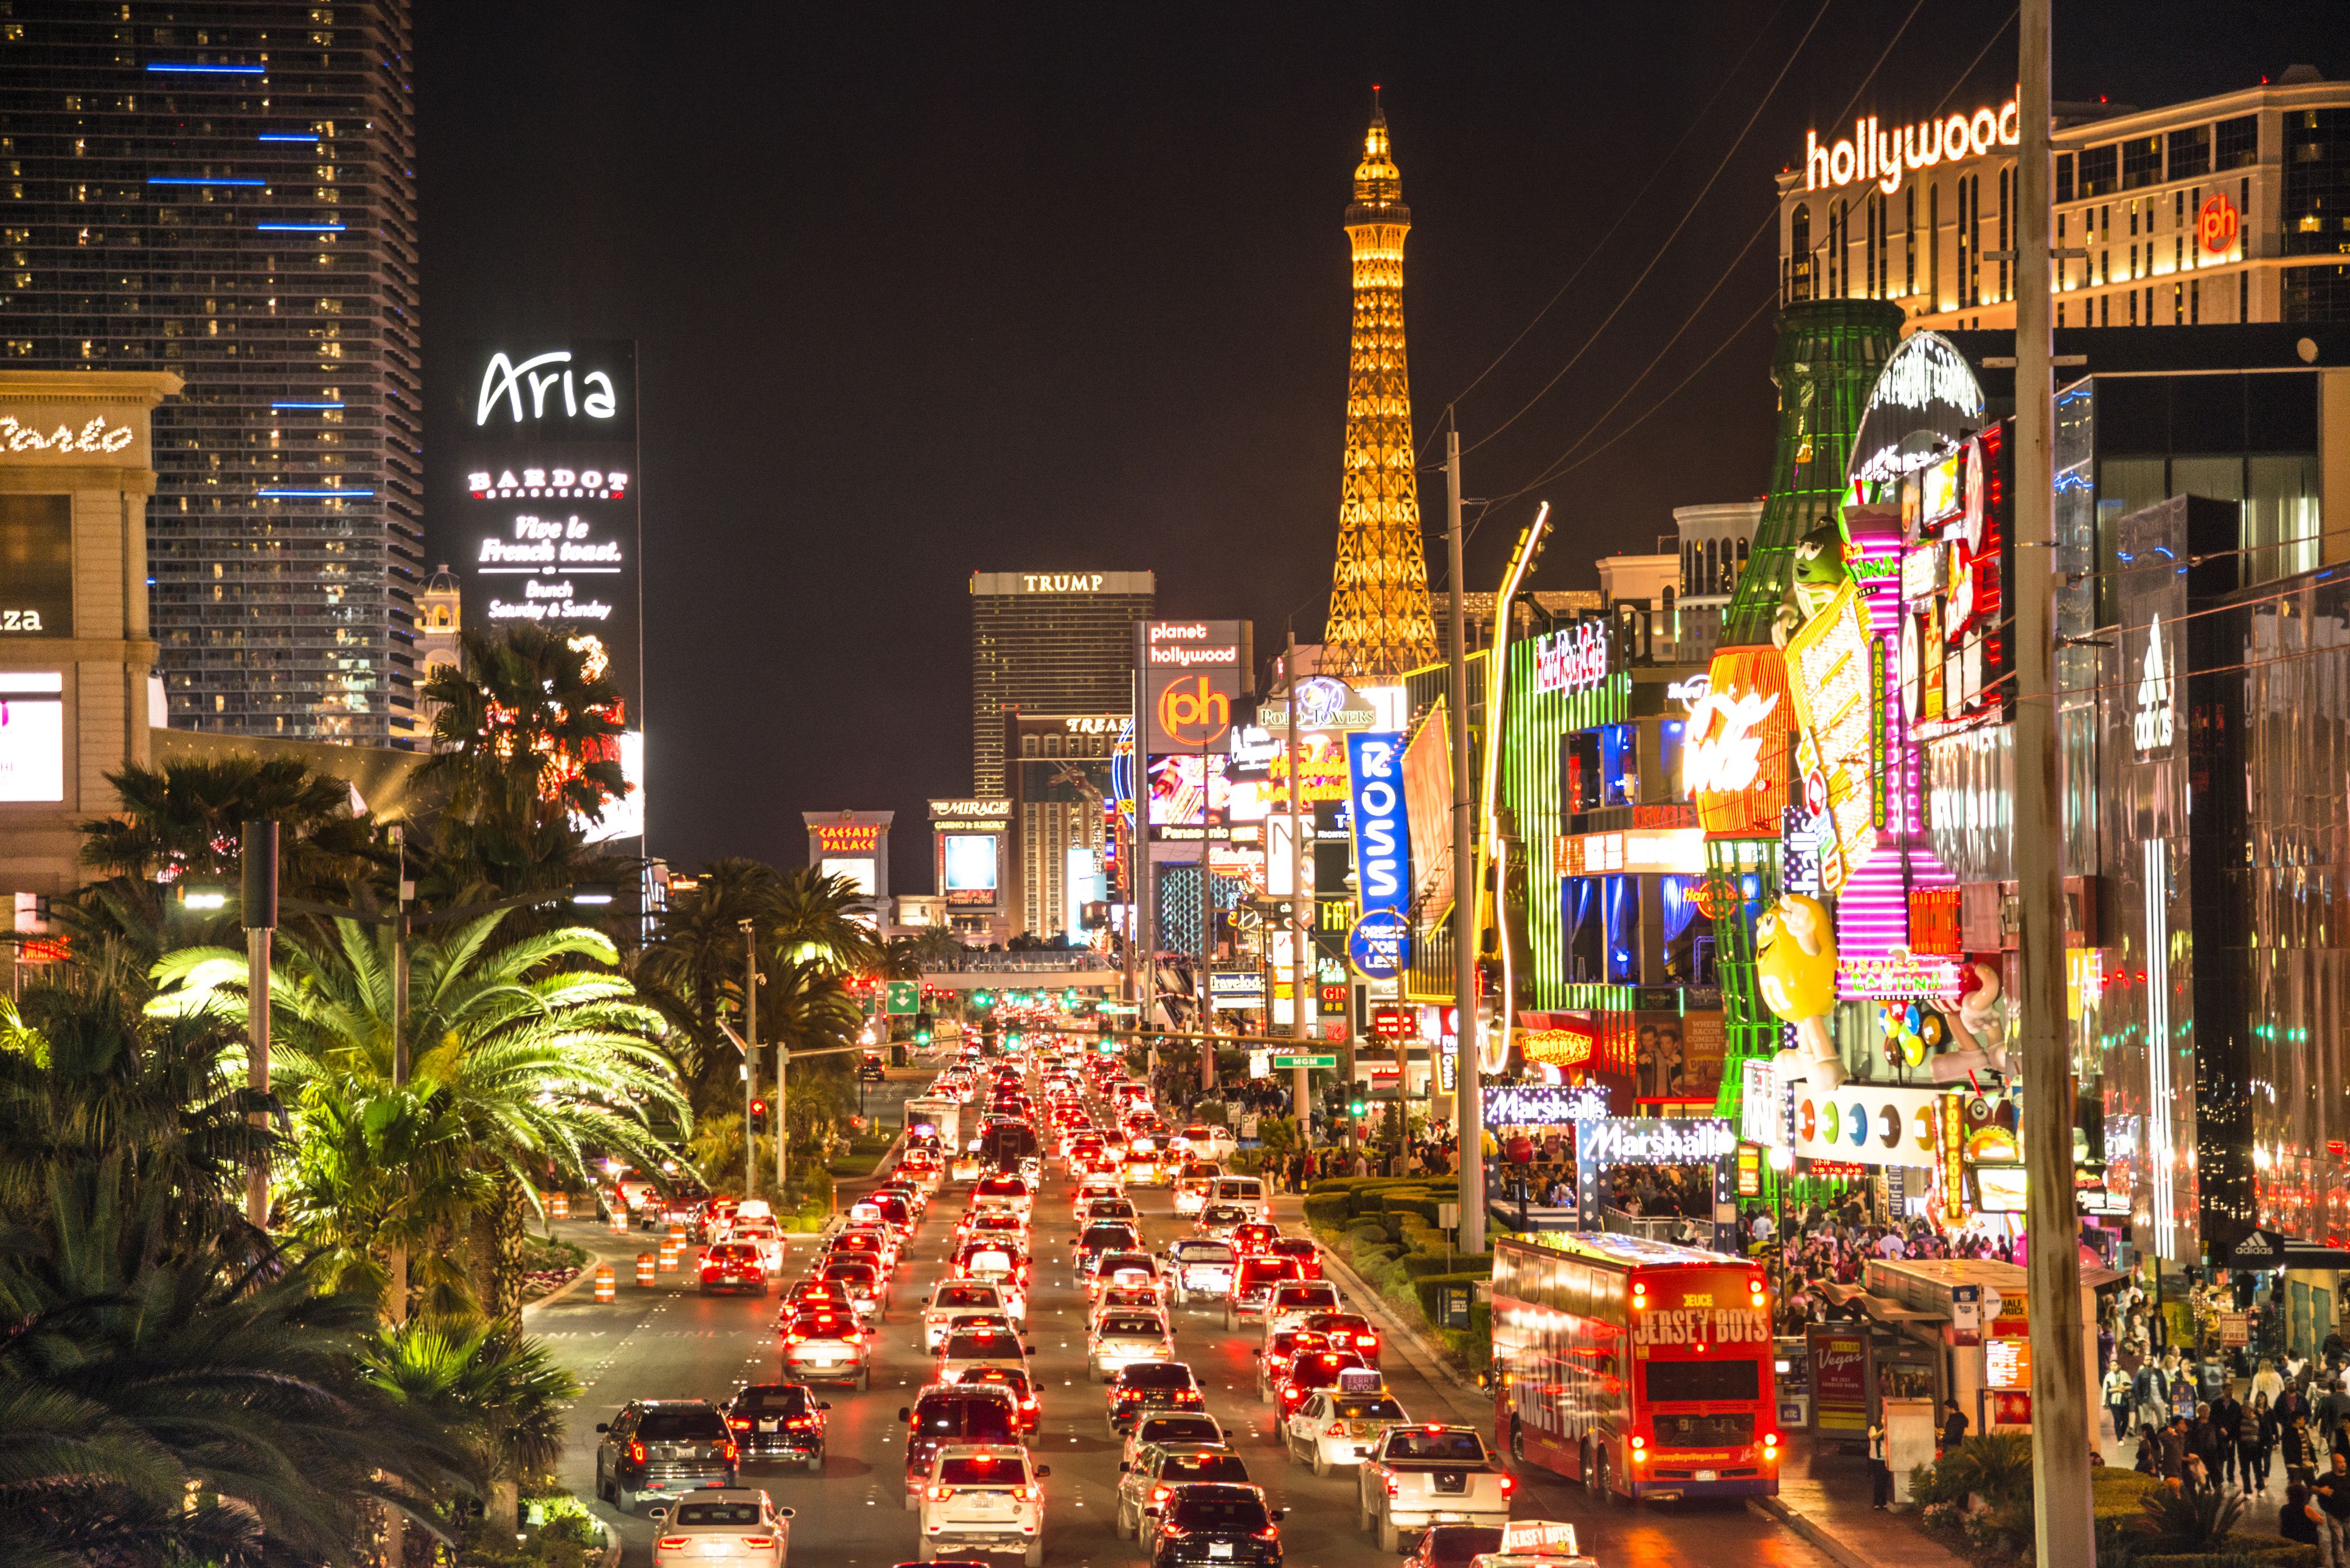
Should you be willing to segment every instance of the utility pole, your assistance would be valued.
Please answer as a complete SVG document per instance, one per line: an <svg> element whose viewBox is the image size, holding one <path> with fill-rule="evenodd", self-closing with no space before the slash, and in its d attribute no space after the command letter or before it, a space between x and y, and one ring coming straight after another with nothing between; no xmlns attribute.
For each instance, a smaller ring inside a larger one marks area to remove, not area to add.
<svg viewBox="0 0 2350 1568"><path fill-rule="evenodd" d="M1298 674L1296 667L1297 649L1293 626L1288 630L1284 662L1287 711L1286 753L1288 777L1288 810L1291 826L1291 857L1292 1036L1303 1045L1309 1036L1307 1022L1306 947L1311 940L1315 902L1306 896L1303 877L1305 826L1301 817L1299 720L1296 695ZM1301 1064L1294 1067L1293 1108L1301 1149L1310 1144L1310 1069Z"/></svg>
<svg viewBox="0 0 2350 1568"><path fill-rule="evenodd" d="M1474 865L1466 659L1461 470L1457 423L1448 430L1446 452L1448 569L1451 587L1448 613L1450 649L1449 685L1452 785L1453 938L1455 950L1456 1081L1455 1111L1459 1164L1460 1243L1462 1251L1474 1255L1486 1251L1481 1083L1476 1002L1476 889L1470 885Z"/></svg>
<svg viewBox="0 0 2350 1568"><path fill-rule="evenodd" d="M278 919L278 823L256 819L242 824L241 843L242 895L241 918L246 932L248 964L248 1087L258 1096L269 1094L271 1084L271 983L274 930ZM246 1218L257 1230L266 1230L269 1206L269 1173L266 1160L256 1158L247 1172ZM267 1112L256 1108L250 1116L254 1126L265 1131L268 1126Z"/></svg>
<svg viewBox="0 0 2350 1568"><path fill-rule="evenodd" d="M2064 986L2064 844L2054 676L2053 399L2052 395L2050 0L2021 0L2018 78L2021 139L2017 157L2014 514L2017 560L2014 858L2020 883L2021 1015L2030 1337L2033 1358L2033 1455L2037 1562L2086 1564L2095 1558L2090 1463L2092 1441L2072 1149L2075 1101Z"/></svg>
<svg viewBox="0 0 2350 1568"><path fill-rule="evenodd" d="M1198 973L1200 990L1199 1012L1201 1033L1211 1037L1215 1034L1215 1012L1212 984L1212 963L1215 948L1210 818L1211 790L1207 748L1203 741L1199 752L1201 832L1198 866L1200 880ZM1212 1095L1217 1087L1217 1050L1211 1038L1202 1044L1201 1085L1203 1096Z"/></svg>
<svg viewBox="0 0 2350 1568"><path fill-rule="evenodd" d="M391 925L392 1045L393 1086L397 1090L407 1086L411 1068L411 1049L406 1029L410 1001L409 950L411 932L408 903L414 887L406 877L403 825L390 825L387 833L395 853L395 909ZM388 1251L388 1315L394 1324L405 1322L409 1290L409 1254L405 1243L394 1243Z"/></svg>
<svg viewBox="0 0 2350 1568"><path fill-rule="evenodd" d="M755 1098L757 1031L756 990L758 981L755 922L747 917L737 921L745 940L746 964L743 989L745 1030L744 1067L745 1121L743 1130L745 1147L745 1199L756 1197L756 1170L755 1135L753 1128L752 1107ZM775 1110L779 1124L783 1116L780 1085Z"/></svg>

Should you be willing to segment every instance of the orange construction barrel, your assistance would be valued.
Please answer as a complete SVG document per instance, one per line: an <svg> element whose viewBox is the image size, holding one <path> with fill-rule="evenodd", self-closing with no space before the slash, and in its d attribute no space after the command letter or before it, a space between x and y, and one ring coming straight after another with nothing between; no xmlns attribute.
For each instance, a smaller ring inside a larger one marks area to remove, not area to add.
<svg viewBox="0 0 2350 1568"><path fill-rule="evenodd" d="M616 1299L616 1271L610 1263L599 1263L595 1271L594 1299L598 1303L612 1303Z"/></svg>
<svg viewBox="0 0 2350 1568"><path fill-rule="evenodd" d="M664 1242L660 1252L659 1266L660 1272L674 1272L680 1267L681 1251L672 1244Z"/></svg>
<svg viewBox="0 0 2350 1568"><path fill-rule="evenodd" d="M636 1262L637 1284L641 1287L651 1287L655 1282L655 1256L650 1251L638 1254Z"/></svg>
<svg viewBox="0 0 2350 1568"><path fill-rule="evenodd" d="M629 1227L629 1219L625 1202L615 1192L608 1211L609 1229L615 1233L626 1233Z"/></svg>
<svg viewBox="0 0 2350 1568"><path fill-rule="evenodd" d="M553 1219L558 1220L567 1220L569 1217L569 1199L567 1193L556 1192L550 1199L550 1212Z"/></svg>

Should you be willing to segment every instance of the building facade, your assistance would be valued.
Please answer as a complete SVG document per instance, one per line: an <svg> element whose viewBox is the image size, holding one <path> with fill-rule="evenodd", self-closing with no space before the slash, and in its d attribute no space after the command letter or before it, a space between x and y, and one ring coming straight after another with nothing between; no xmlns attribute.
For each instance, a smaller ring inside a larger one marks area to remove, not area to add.
<svg viewBox="0 0 2350 1568"><path fill-rule="evenodd" d="M0 82L0 148L10 174L0 192L0 355L12 369L167 369L188 389L156 416L157 492L149 512L152 613L173 723L187 728L382 745L407 737L413 721L410 634L421 524L421 374L410 8L405 0L354 0L328 11L292 0L218 0L184 6L94 6L68 0L26 0L10 10L9 72Z"/></svg>
<svg viewBox="0 0 2350 1568"><path fill-rule="evenodd" d="M1014 713L1004 715L1008 780L1014 832L1011 909L1014 935L1024 932L1046 940L1066 934L1076 940L1083 931L1080 905L1107 898L1102 884L1117 856L1103 803L1115 795L1110 760L1128 716L1121 711L1065 715Z"/></svg>
<svg viewBox="0 0 2350 1568"><path fill-rule="evenodd" d="M2059 104L2053 162L2057 327L2338 322L2350 318L2350 83L2327 82L2309 67L2293 67L2273 82L2156 109ZM1802 161L1778 174L1782 302L1861 298L1898 303L1915 327L2012 329L2015 107L2012 100L1900 127L1868 115L1849 130L1809 132Z"/></svg>
<svg viewBox="0 0 2350 1568"><path fill-rule="evenodd" d="M1150 618L1155 605L1155 577L1151 572L974 572L972 576L973 796L997 799L1008 794L1004 748L1006 711L1054 714L1127 712L1133 707L1134 622Z"/></svg>

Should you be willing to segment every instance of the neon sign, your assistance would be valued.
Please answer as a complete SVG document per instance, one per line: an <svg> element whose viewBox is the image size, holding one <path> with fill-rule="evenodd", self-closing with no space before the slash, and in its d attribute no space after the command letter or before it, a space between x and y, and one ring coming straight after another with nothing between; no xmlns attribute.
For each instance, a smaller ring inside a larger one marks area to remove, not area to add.
<svg viewBox="0 0 2350 1568"><path fill-rule="evenodd" d="M62 423L47 436L13 418L0 415L0 442L8 452L46 451L64 452L110 453L119 452L132 443L136 431L128 425L109 425L103 415L92 418L78 430Z"/></svg>
<svg viewBox="0 0 2350 1568"><path fill-rule="evenodd" d="M2241 215L2233 202L2225 193L2217 193L2207 200L2198 213L2197 233L2201 249L2208 254L2225 255L2231 248L2241 231Z"/></svg>
<svg viewBox="0 0 2350 1568"><path fill-rule="evenodd" d="M468 493L478 499L505 499L524 497L614 499L625 497L630 476L622 471L607 472L592 468L576 470L558 466L550 468L525 467L517 474L513 469L502 470L494 478L487 470L468 472Z"/></svg>
<svg viewBox="0 0 2350 1568"><path fill-rule="evenodd" d="M2133 722L2136 748L2142 753L2172 744L2175 734L2173 681L2159 615L2149 618L2147 647L2136 694L2137 709Z"/></svg>
<svg viewBox="0 0 2350 1568"><path fill-rule="evenodd" d="M1855 136L1823 146L1815 130L1807 131L1804 190L1835 189L1857 182L1874 181L1888 196L1899 190L1905 172L1933 167L1944 161L1990 155L1995 148L2020 144L2019 103L2013 99L1995 110L1989 106L1886 131L1874 115L1856 120Z"/></svg>
<svg viewBox="0 0 2350 1568"><path fill-rule="evenodd" d="M523 388L526 377L532 403L528 420L546 418L547 392L559 388L565 414L608 421L617 414L617 393L610 375L596 369L575 380L570 350L556 350L536 355L516 366L504 351L494 354L484 369L475 410L475 427L487 425L495 408L504 400L515 423L524 423ZM540 374L539 367L564 367L559 371L550 369ZM582 385L588 389L584 398L579 395Z"/></svg>
<svg viewBox="0 0 2350 1568"><path fill-rule="evenodd" d="M1700 825L1713 836L1775 836L1786 798L1784 763L1788 727L1785 663L1778 648L1762 647L1719 650L1710 667L1707 693L1691 707L1684 733L1682 776L1685 794L1695 798Z"/></svg>
<svg viewBox="0 0 2350 1568"><path fill-rule="evenodd" d="M1377 732L1350 734L1347 742L1358 898L1362 912L1404 911L1410 893L1409 829L1400 784L1401 735Z"/></svg>
<svg viewBox="0 0 2350 1568"><path fill-rule="evenodd" d="M1534 693L1539 694L1555 691L1580 691L1600 684L1608 672L1608 631L1604 621L1586 620L1534 639Z"/></svg>
<svg viewBox="0 0 2350 1568"><path fill-rule="evenodd" d="M1881 684L1871 675L1870 661L1879 657L1867 610L1856 582L1848 579L1826 607L1802 627L1789 640L1786 652L1792 678L1790 684L1800 732L1797 746L1807 808L1828 818L1832 837L1820 846L1822 891L1832 896L1874 855L1878 817L1874 784L1877 770L1877 728L1871 709L1881 711Z"/></svg>

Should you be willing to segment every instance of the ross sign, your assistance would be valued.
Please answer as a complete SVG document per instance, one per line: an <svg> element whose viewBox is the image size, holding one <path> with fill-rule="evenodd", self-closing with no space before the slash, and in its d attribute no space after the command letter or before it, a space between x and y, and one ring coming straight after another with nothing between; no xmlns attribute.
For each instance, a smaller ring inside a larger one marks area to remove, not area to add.
<svg viewBox="0 0 2350 1568"><path fill-rule="evenodd" d="M616 719L627 732L614 743L612 756L580 761L618 761L630 779L631 800L608 806L594 838L641 836L644 810L629 753L641 757L644 696L640 594L640 517L633 480L638 453L634 342L599 338L536 348L478 343L461 348L460 405L464 416L454 467L464 482L451 507L464 629L492 634L522 623L560 633L619 687Z"/></svg>
<svg viewBox="0 0 2350 1568"><path fill-rule="evenodd" d="M1775 837L1787 799L1785 760L1792 711L1788 704L1786 665L1779 648L1764 646L1718 650L1711 663L1707 694L1691 707L1686 726L1682 766L1684 793L1696 800L1700 822L1710 837Z"/></svg>
<svg viewBox="0 0 2350 1568"><path fill-rule="evenodd" d="M1401 781L1402 736L1393 732L1352 733L1347 737L1357 901L1364 913L1402 913L1409 905L1411 888L1409 867L1410 839Z"/></svg>
<svg viewBox="0 0 2350 1568"><path fill-rule="evenodd" d="M1990 156L1996 148L2018 146L2020 140L2019 102L2012 99L1996 109L1987 106L1887 130L1875 115L1856 119L1854 137L1822 145L1815 130L1806 131L1805 191L1829 190L1872 180L1888 196L1899 190L1906 173L1967 158Z"/></svg>
<svg viewBox="0 0 2350 1568"><path fill-rule="evenodd" d="M1940 1144L1936 1107L1942 1092L1931 1087L1850 1084L1831 1094L1814 1092L1808 1086L1793 1092L1794 1151L1799 1157L1815 1160L1836 1160L1877 1167L1932 1167Z"/></svg>
<svg viewBox="0 0 2350 1568"><path fill-rule="evenodd" d="M1606 679L1610 667L1610 622L1593 618L1534 638L1533 694L1558 691L1577 692L1595 688Z"/></svg>
<svg viewBox="0 0 2350 1568"><path fill-rule="evenodd" d="M1222 742L1233 725L1232 703L1241 694L1249 674L1246 625L1239 621L1153 621L1138 622L1148 728L1146 749L1152 753L1200 752Z"/></svg>
<svg viewBox="0 0 2350 1568"><path fill-rule="evenodd" d="M2226 255L2233 246L2241 232L2241 214L2233 201L2224 193L2217 193L2205 201L2198 213L2197 232L2199 246L2205 254L2216 256Z"/></svg>
<svg viewBox="0 0 2350 1568"><path fill-rule="evenodd" d="M1338 1064L1338 1058L1335 1054L1271 1054L1269 1064L1271 1070L1276 1072L1301 1069L1335 1069Z"/></svg>
<svg viewBox="0 0 2350 1568"><path fill-rule="evenodd" d="M1355 923L1347 938L1347 956L1357 971L1372 980L1393 980L1409 963L1412 930L1408 918L1397 909L1366 911Z"/></svg>
<svg viewBox="0 0 2350 1568"><path fill-rule="evenodd" d="M1819 846L1822 893L1832 896L1875 856L1879 815L1876 788L1881 731L1874 715L1882 714L1881 646L1873 639L1870 616L1856 579L1847 578L1827 605L1790 637L1785 652L1788 681L1798 728L1797 758L1808 810L1826 816L1831 833Z"/></svg>

